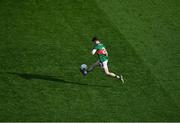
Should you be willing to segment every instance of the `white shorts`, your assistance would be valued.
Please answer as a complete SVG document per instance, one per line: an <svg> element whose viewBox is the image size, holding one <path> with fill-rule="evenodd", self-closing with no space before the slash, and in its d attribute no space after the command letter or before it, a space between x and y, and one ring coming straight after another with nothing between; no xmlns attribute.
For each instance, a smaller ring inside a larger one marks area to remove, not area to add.
<svg viewBox="0 0 180 123"><path fill-rule="evenodd" d="M103 63L99 62L101 67L104 68L108 68L108 60L104 61Z"/></svg>

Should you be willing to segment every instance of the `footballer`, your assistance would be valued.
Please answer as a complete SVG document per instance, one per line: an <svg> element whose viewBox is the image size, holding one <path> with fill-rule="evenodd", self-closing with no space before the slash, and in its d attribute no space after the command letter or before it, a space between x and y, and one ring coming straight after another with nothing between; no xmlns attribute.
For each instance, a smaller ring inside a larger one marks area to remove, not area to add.
<svg viewBox="0 0 180 123"><path fill-rule="evenodd" d="M92 55L93 55L97 54L98 56L98 61L93 64L87 71L87 72L91 72L96 66L101 66L103 69L106 75L119 79L122 79L120 80L124 83L123 77L121 74L120 76L116 74L109 71L108 64L108 53L105 47L100 41L97 37L94 37L92 40L92 41L94 44L94 46L92 51Z"/></svg>

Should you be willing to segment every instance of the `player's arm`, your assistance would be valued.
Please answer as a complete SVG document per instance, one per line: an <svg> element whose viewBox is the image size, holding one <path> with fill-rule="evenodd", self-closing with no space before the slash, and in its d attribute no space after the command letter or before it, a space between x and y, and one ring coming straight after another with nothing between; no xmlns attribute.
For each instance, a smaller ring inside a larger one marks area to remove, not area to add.
<svg viewBox="0 0 180 123"><path fill-rule="evenodd" d="M106 49L105 48L105 53L107 57L108 55L108 53Z"/></svg>
<svg viewBox="0 0 180 123"><path fill-rule="evenodd" d="M93 55L96 53L97 49L93 49L91 53Z"/></svg>

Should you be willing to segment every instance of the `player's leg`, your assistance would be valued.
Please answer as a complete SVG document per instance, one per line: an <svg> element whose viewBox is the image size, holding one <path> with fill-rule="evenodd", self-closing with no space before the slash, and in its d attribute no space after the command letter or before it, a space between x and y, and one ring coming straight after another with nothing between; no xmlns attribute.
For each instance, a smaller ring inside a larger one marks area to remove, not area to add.
<svg viewBox="0 0 180 123"><path fill-rule="evenodd" d="M102 63L105 74L116 78L118 79L122 79L121 80L124 85L124 80L122 75L119 76L111 72L109 72L108 65L108 60Z"/></svg>
<svg viewBox="0 0 180 123"><path fill-rule="evenodd" d="M92 65L88 70L88 72L91 72L95 67L100 65L100 62L98 61Z"/></svg>
<svg viewBox="0 0 180 123"><path fill-rule="evenodd" d="M102 63L105 74L116 78L118 79L122 79L121 80L123 84L125 83L122 75L120 75L120 76L115 74L111 72L109 72L108 65L108 60Z"/></svg>
<svg viewBox="0 0 180 123"><path fill-rule="evenodd" d="M111 72L109 72L108 64L108 60L102 63L103 66L102 66L106 75L118 78L119 76Z"/></svg>

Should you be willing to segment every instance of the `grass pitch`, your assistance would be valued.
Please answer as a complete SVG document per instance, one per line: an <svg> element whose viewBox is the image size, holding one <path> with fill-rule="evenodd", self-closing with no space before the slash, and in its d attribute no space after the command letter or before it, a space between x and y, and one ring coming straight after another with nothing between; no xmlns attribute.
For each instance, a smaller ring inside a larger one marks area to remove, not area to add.
<svg viewBox="0 0 180 123"><path fill-rule="evenodd" d="M41 1L35 0L0 0L0 98L0 121L180 121L180 71L179 67L180 55L180 41L180 21L179 8L180 4L179 0L106 0L45 0ZM122 73L126 81L125 86L115 79L105 76L101 69L97 68L94 72L83 78L79 71L79 66L83 63L90 65L98 59L90 55L92 45L91 38L96 34L106 46L109 52L109 65L111 70L117 73Z"/></svg>

